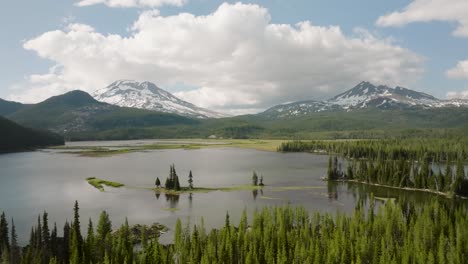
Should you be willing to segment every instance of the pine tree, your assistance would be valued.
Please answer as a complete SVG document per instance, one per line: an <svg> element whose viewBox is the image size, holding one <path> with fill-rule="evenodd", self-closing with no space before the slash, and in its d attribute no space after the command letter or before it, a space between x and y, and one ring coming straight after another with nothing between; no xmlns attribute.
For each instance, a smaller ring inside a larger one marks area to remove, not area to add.
<svg viewBox="0 0 468 264"><path fill-rule="evenodd" d="M58 255L58 243L57 230L57 226L55 222L54 221L54 226L51 233L50 241L51 255L57 257Z"/></svg>
<svg viewBox="0 0 468 264"><path fill-rule="evenodd" d="M42 243L43 259L43 263L48 262L51 254L50 245L50 233L48 225L48 216L47 212L44 211L43 215L42 228Z"/></svg>
<svg viewBox="0 0 468 264"><path fill-rule="evenodd" d="M85 262L86 263L94 263L96 262L95 257L95 249L96 247L95 242L95 238L93 224L91 219L89 219L87 234L86 243Z"/></svg>
<svg viewBox="0 0 468 264"><path fill-rule="evenodd" d="M184 245L183 235L182 228L182 224L179 218L176 222L175 228L174 231L174 260L179 260L175 262L178 263L184 263L182 262L181 262L182 252Z"/></svg>
<svg viewBox="0 0 468 264"><path fill-rule="evenodd" d="M258 177L256 171L253 172L252 180L252 184L255 186L259 185L258 184Z"/></svg>
<svg viewBox="0 0 468 264"><path fill-rule="evenodd" d="M420 174L419 179L420 177L420 188L428 188L428 184L427 183L428 179L430 176L429 160L428 155L426 152L423 157L422 162L420 169Z"/></svg>
<svg viewBox="0 0 468 264"><path fill-rule="evenodd" d="M11 264L19 264L21 259L20 254L20 247L18 246L17 239L16 228L13 220L12 218L11 224L12 222L11 233L11 239L10 248L11 246L10 253L10 260Z"/></svg>
<svg viewBox="0 0 468 264"><path fill-rule="evenodd" d="M63 244L63 248L60 254L61 258L60 258L62 263L69 263L70 257L70 233L71 228L68 222L69 221L66 221L63 228L63 239L64 243Z"/></svg>
<svg viewBox="0 0 468 264"><path fill-rule="evenodd" d="M178 176L176 174L175 176L174 185L173 189L177 191L181 190L181 189Z"/></svg>
<svg viewBox="0 0 468 264"><path fill-rule="evenodd" d="M445 186L445 179L442 172L440 168L439 169L437 176L437 191L441 192L445 191L446 187Z"/></svg>
<svg viewBox="0 0 468 264"><path fill-rule="evenodd" d="M2 254L1 256L0 254L0 264L10 264L10 253L8 249L6 248L4 248Z"/></svg>
<svg viewBox="0 0 468 264"><path fill-rule="evenodd" d="M169 189L168 190L172 189L172 185L171 180L170 178L166 178L165 185L165 189Z"/></svg>
<svg viewBox="0 0 468 264"><path fill-rule="evenodd" d="M452 191L453 178L452 171L451 163L449 159L447 159L447 161L445 171L445 187L446 191Z"/></svg>
<svg viewBox="0 0 468 264"><path fill-rule="evenodd" d="M176 172L175 166L174 164L172 165L171 180L172 184L171 189L174 190L179 191L181 189L179 180L178 176Z"/></svg>
<svg viewBox="0 0 468 264"><path fill-rule="evenodd" d="M348 161L347 166L347 171L346 176L348 179L352 179L354 178L353 173L353 168L350 161L349 163Z"/></svg>
<svg viewBox="0 0 468 264"><path fill-rule="evenodd" d="M169 176L166 180L165 184L165 188L169 190L180 190L180 185L178 181L178 177L176 173L175 166L174 164L170 166L170 172Z"/></svg>
<svg viewBox="0 0 468 264"><path fill-rule="evenodd" d="M100 215L96 230L96 259L100 261L104 259L104 257L107 252L107 247L112 245L107 245L106 243L106 239L110 234L112 231L112 224L106 211L102 211Z"/></svg>
<svg viewBox="0 0 468 264"><path fill-rule="evenodd" d="M83 254L82 256L83 248L83 239L81 234L81 230L79 218L79 208L78 203L79 202L75 201L74 210L74 220L72 224L71 230L70 247L70 260L71 264L81 264L83 259Z"/></svg>
<svg viewBox="0 0 468 264"><path fill-rule="evenodd" d="M37 251L40 253L36 255L40 255L42 252L42 230L41 217L39 214L37 220L36 234L34 247L35 251Z"/></svg>
<svg viewBox="0 0 468 264"><path fill-rule="evenodd" d="M117 263L133 263L133 246L132 242L130 238L130 232L127 218L119 231L119 237L117 241L117 250L118 248L117 257L119 260L118 259Z"/></svg>
<svg viewBox="0 0 468 264"><path fill-rule="evenodd" d="M141 238L140 236L141 241L141 245L143 249L144 250L148 250L148 243L147 226L145 225L143 225L141 232Z"/></svg>
<svg viewBox="0 0 468 264"><path fill-rule="evenodd" d="M188 180L190 190L191 189L193 189L193 177L192 172L190 169Z"/></svg>
<svg viewBox="0 0 468 264"><path fill-rule="evenodd" d="M156 187L158 187L159 188L161 184L159 177L158 176L155 182Z"/></svg>
<svg viewBox="0 0 468 264"><path fill-rule="evenodd" d="M0 217L0 257L4 256L3 255L8 253L9 254L10 247L9 234L8 223L4 212L3 211Z"/></svg>
<svg viewBox="0 0 468 264"><path fill-rule="evenodd" d="M339 164L337 156L334 156L333 159L330 155L329 157L327 175L327 179L330 180L335 180L339 178L342 173L340 169L338 168L341 168L341 164ZM366 171L362 173L368 176L368 172Z"/></svg>
<svg viewBox="0 0 468 264"><path fill-rule="evenodd" d="M32 263L33 259L33 255L35 239L35 232L33 227L32 226L30 233L29 244L26 251L21 260L21 263L27 264Z"/></svg>
<svg viewBox="0 0 468 264"><path fill-rule="evenodd" d="M459 158L457 162L455 177L455 180L453 184L453 192L457 194L461 194L463 193L462 186L464 179L465 175L464 174L464 167L461 158Z"/></svg>

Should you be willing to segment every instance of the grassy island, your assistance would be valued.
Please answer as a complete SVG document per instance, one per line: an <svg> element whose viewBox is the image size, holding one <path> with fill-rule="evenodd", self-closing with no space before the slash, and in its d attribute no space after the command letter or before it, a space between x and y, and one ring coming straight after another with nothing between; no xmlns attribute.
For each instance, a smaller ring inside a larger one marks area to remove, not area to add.
<svg viewBox="0 0 468 264"><path fill-rule="evenodd" d="M104 190L104 185L111 187L117 188L125 186L124 185L124 184L116 182L109 181L93 177L88 177L90 178L86 178L86 179L90 185L94 186L94 187L103 192Z"/></svg>
<svg viewBox="0 0 468 264"><path fill-rule="evenodd" d="M253 190L258 190L263 188L263 186L239 185L241 186L221 187L192 187L194 188L186 187L181 187L180 190L173 190L162 187L150 188L156 192L168 194L177 195L187 193L205 193L215 191L232 191Z"/></svg>

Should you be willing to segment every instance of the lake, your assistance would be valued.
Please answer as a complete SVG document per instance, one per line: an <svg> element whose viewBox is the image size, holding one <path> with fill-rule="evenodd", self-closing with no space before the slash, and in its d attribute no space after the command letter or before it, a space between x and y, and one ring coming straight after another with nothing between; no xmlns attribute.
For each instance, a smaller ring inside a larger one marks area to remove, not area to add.
<svg viewBox="0 0 468 264"><path fill-rule="evenodd" d="M51 149L29 152L6 154L0 155L0 211L4 211L9 218L13 217L19 234L19 239L22 244L28 242L30 227L37 222L37 216L45 210L49 213L49 223L57 222L60 236L64 222L73 218L72 208L76 199L79 203L82 228L86 228L89 217L96 224L101 211L106 210L110 215L114 228L119 226L127 217L130 224L149 224L158 222L172 228L179 217L185 223L198 224L203 216L206 227L215 227L223 225L227 210L229 211L231 222L237 225L244 208L251 214L255 209L268 205L288 204L301 205L311 211L316 210L333 213L340 212L351 213L359 197L366 199L371 191L378 197L403 197L426 202L428 196L442 198L426 193L412 192L348 183L329 183L320 179L326 174L328 160L328 156L303 153L281 153L235 148L222 147L218 148L155 150L128 153L105 157L85 157ZM263 176L266 186L260 191L215 191L207 193L182 194L178 197L168 196L164 194L156 195L152 190L140 189L136 187L153 187L157 176L163 184L168 175L170 164L174 164L182 186L186 186L189 172L193 172L195 186L204 187L231 187L251 184L253 170ZM101 192L87 183L86 177L94 177L124 183L128 188L106 188L106 192ZM68 144L72 146L111 146L115 147L148 143L144 141L122 141L118 142L84 142Z"/></svg>

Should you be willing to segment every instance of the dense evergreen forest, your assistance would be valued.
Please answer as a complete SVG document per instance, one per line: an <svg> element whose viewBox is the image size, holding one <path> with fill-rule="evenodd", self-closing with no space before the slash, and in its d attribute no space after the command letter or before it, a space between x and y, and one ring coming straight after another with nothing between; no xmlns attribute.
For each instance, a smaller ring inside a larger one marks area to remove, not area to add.
<svg viewBox="0 0 468 264"><path fill-rule="evenodd" d="M39 263L43 264L54 263L232 263L468 263L468 221L466 209L458 208L454 204L444 203L434 200L421 206L403 202L399 203L390 201L376 208L372 195L368 209L360 201L351 217L340 213L334 216L326 213L309 213L300 207L267 207L254 212L253 218L248 221L245 211L236 226L226 213L225 225L218 229L205 230L202 218L200 225L183 227L180 220L176 222L174 233L174 243L169 245L161 245L156 238L150 239L142 231L140 239L135 239L126 221L118 230L112 230L112 224L107 213L102 212L96 228L90 219L87 230L87 235L82 234L78 204L75 203L73 221L64 225L62 236L58 237L57 225L49 226L47 212L38 218L38 225L32 228L29 244L23 248L18 245L16 231L13 220L9 224L4 213L0 216L0 249L1 263Z"/></svg>
<svg viewBox="0 0 468 264"><path fill-rule="evenodd" d="M346 158L359 159L373 159L396 160L400 159L411 160L418 160L425 156L431 161L436 162L451 160L451 162L460 158L465 161L468 161L468 137L438 138L429 137L425 138L413 138L388 139L376 140L342 140L328 141L324 140L306 141L291 141L282 143L279 147L277 151L286 152L303 152L320 153L337 154Z"/></svg>
<svg viewBox="0 0 468 264"><path fill-rule="evenodd" d="M349 180L405 188L427 189L442 193L468 196L468 182L464 168L464 164L468 159L468 138L457 138L455 139L402 139L380 140L332 141L296 141L283 143L277 150L287 152L296 151L335 154L345 158L346 162L340 162L337 156L329 158L328 175L328 180Z"/></svg>
<svg viewBox="0 0 468 264"><path fill-rule="evenodd" d="M7 119L0 117L0 129L1 133L0 142L0 152L8 152L12 151L25 150L54 145L64 145L64 140L62 136L46 131L32 129L21 126Z"/></svg>

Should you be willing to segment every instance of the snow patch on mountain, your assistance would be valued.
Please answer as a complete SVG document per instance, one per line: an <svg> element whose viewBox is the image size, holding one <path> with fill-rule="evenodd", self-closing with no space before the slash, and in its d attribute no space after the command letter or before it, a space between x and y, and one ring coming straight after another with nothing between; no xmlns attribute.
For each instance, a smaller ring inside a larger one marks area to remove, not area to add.
<svg viewBox="0 0 468 264"><path fill-rule="evenodd" d="M363 109L372 107L380 109L403 109L413 107L431 108L450 107L468 107L468 100L459 99L445 100L438 99L428 94L397 86L393 88L383 85L376 86L368 82L362 82L351 89L334 97L324 101L313 101L315 100L296 102L275 106L260 114L260 115L272 118L277 117L291 117L326 111L352 111L358 109Z"/></svg>
<svg viewBox="0 0 468 264"><path fill-rule="evenodd" d="M158 87L154 84L150 82L139 82L131 80L118 80L106 87L98 90L93 93L94 98L99 101L123 107L130 107L151 110L160 112L171 113L185 116L199 118L217 118L226 117L226 115L196 106L180 99L168 92Z"/></svg>
<svg viewBox="0 0 468 264"><path fill-rule="evenodd" d="M398 87L393 88L383 85L376 86L368 82L360 82L358 85L351 89L328 100L328 103L340 105L345 109L356 108L363 108L371 106L380 106L370 102L378 98L386 98L388 102L393 102L402 105L414 106L416 105L431 106L442 100L440 100L425 93L415 91L405 88L397 86Z"/></svg>

